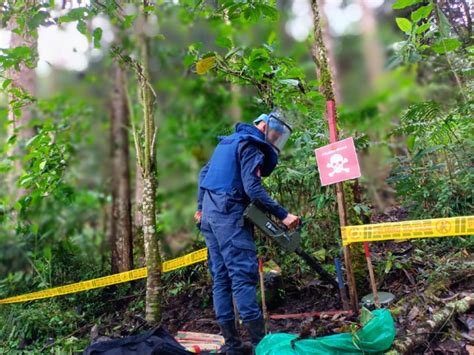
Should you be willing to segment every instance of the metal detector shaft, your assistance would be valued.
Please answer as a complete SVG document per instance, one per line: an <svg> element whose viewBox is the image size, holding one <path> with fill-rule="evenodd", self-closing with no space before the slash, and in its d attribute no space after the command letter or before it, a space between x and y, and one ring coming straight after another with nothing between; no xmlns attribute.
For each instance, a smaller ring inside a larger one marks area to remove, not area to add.
<svg viewBox="0 0 474 355"><path fill-rule="evenodd" d="M316 259L301 249L300 244L300 230L290 231L275 222L265 213L265 209L257 203L251 203L244 212L244 217L255 225L270 238L274 240L285 250L289 252L294 252L306 261L310 267L320 275L322 279L338 289L338 284L334 278L324 269Z"/></svg>
<svg viewBox="0 0 474 355"><path fill-rule="evenodd" d="M334 278L334 277L325 270L314 257L310 255L298 247L295 251L296 254L306 261L307 264L315 271L320 275L322 279L332 285L336 290L340 287Z"/></svg>

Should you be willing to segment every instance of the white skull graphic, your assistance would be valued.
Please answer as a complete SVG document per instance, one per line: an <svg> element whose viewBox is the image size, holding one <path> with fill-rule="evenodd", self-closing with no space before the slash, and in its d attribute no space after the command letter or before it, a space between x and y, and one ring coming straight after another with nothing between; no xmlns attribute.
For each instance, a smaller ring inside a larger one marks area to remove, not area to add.
<svg viewBox="0 0 474 355"><path fill-rule="evenodd" d="M334 154L330 157L330 161L327 165L328 168L332 168L334 170L333 171L329 173L329 176L333 178L334 174L338 174L342 172L348 172L351 170L348 168L344 168L344 164L348 162L348 159L339 154Z"/></svg>

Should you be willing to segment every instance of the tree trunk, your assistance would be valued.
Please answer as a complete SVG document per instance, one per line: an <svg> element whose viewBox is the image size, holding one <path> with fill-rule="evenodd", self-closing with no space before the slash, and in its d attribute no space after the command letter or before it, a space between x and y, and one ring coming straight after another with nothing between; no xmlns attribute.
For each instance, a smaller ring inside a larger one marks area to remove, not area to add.
<svg viewBox="0 0 474 355"><path fill-rule="evenodd" d="M236 84L231 82L230 84L231 104L229 112L233 122L236 123L240 121L242 113L241 111L240 102L241 94L241 90L240 86ZM232 26L231 22L228 16L228 12L227 8L224 12L224 21L228 26ZM235 58L233 56L230 61L235 62Z"/></svg>
<svg viewBox="0 0 474 355"><path fill-rule="evenodd" d="M35 128L28 126L32 118L31 103L19 103L17 97L12 94L8 94L8 101L9 107L8 118L10 122L8 132L9 137L16 135L17 139L15 144L8 154L10 156L20 157L23 152L22 148L25 142L36 134ZM18 71L13 67L7 70L5 77L12 80L9 88L17 88L33 97L36 95L36 74L34 69L27 67L24 63L20 63ZM7 177L7 185L10 189L9 194L16 200L21 198L25 194L25 190L17 187L17 179L21 173L22 167L20 159L14 159L14 167ZM37 52L37 39L27 31L22 31L21 35L11 31L10 49L22 46L30 48L33 52ZM17 28L16 18L12 17L6 26L9 31ZM21 106L20 113L16 115L13 108Z"/></svg>
<svg viewBox="0 0 474 355"><path fill-rule="evenodd" d="M113 88L111 102L111 143L112 147L111 151L112 155L112 210L111 233L112 267L112 273L128 271L133 268L133 244L131 212L130 187L129 150L128 132L129 122L129 116L127 100L124 87L125 83L123 70L116 62L113 66Z"/></svg>
<svg viewBox="0 0 474 355"><path fill-rule="evenodd" d="M142 219L143 219L142 213L143 193L143 178L141 174L141 169L138 163L136 165L135 187L134 200L134 233L135 237L142 235L143 231Z"/></svg>
<svg viewBox="0 0 474 355"><path fill-rule="evenodd" d="M374 10L367 4L367 0L358 0L362 10L362 19L360 22L360 28L363 40L363 48L364 62L365 62L369 78L369 83L372 89L374 89L376 82L382 75L384 67L384 51L377 37L377 24Z"/></svg>
<svg viewBox="0 0 474 355"><path fill-rule="evenodd" d="M241 119L242 112L241 111L240 103L241 91L240 86L237 85L231 82L230 86L231 100L230 115L232 119L233 122L236 123L240 121Z"/></svg>
<svg viewBox="0 0 474 355"><path fill-rule="evenodd" d="M156 100L156 95L150 83L149 64L148 65L149 53L149 41L143 30L148 19L146 13L142 17L141 30L138 37L141 55L142 65L137 65L137 75L140 91L140 98L143 111L143 141L139 140L137 132L134 132L135 144L139 158L138 161L140 166L143 179L143 186L142 221L144 240L145 256L148 275L147 278L146 301L146 319L149 324L156 324L161 322L161 258L157 232L156 229L156 184L157 169L156 160L156 131L154 119L154 112ZM144 7L149 5L148 1L144 0Z"/></svg>
<svg viewBox="0 0 474 355"><path fill-rule="evenodd" d="M335 101L340 103L342 100L342 95L340 90L339 71L338 71L336 59L334 51L334 41L332 35L331 37L329 22L326 14L324 10L324 5L327 0L321 0L321 7L322 9L321 14L323 22L322 21L321 27L324 43L326 47L327 51L327 56L333 80L332 84L334 89Z"/></svg>
<svg viewBox="0 0 474 355"><path fill-rule="evenodd" d="M159 249L158 239L156 229L156 205L155 201L156 191L156 182L154 176L144 176L143 183L143 227L144 243L146 259L146 265L148 273L147 279L146 302L146 319L150 324L158 323L161 319L161 259Z"/></svg>

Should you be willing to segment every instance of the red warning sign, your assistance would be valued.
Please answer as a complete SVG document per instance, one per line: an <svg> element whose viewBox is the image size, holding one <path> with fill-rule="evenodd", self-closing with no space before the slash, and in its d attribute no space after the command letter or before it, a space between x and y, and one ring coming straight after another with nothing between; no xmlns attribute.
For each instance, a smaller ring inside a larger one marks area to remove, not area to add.
<svg viewBox="0 0 474 355"><path fill-rule="evenodd" d="M321 185L324 186L351 179L357 178L361 176L360 168L355 148L354 142L352 137L315 149L315 153L321 182Z"/></svg>

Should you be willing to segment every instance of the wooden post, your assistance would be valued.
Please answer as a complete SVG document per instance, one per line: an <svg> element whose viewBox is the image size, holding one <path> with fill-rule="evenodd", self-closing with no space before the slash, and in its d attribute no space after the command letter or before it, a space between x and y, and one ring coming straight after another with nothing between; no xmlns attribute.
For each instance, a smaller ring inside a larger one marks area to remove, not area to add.
<svg viewBox="0 0 474 355"><path fill-rule="evenodd" d="M260 286L261 290L262 310L263 316L265 324L265 334L269 333L268 332L268 314L266 304L265 291L264 278L263 259L261 256L259 259L259 266Z"/></svg>
<svg viewBox="0 0 474 355"><path fill-rule="evenodd" d="M366 259L368 267L369 274L371 286L374 298L374 303L376 307L376 308L380 308L380 304L376 285L375 276L372 263L371 258L368 242L364 242L364 247Z"/></svg>

